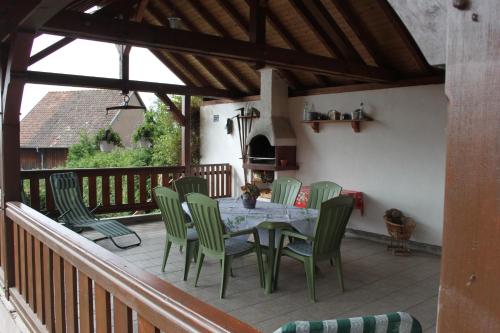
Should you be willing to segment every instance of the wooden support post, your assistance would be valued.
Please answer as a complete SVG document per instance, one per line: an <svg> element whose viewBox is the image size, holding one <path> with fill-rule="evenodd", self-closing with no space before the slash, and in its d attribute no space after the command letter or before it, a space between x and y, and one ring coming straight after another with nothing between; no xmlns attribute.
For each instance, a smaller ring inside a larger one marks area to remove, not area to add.
<svg viewBox="0 0 500 333"><path fill-rule="evenodd" d="M452 2L448 1L446 79L445 89L449 102L446 132L447 145L443 248L437 332L500 332L500 288L499 284L500 268L500 212L499 208L500 114L498 107L500 103L500 63L498 37L500 33L500 23L498 19L500 4L499 0L470 0L470 9L463 10L452 7Z"/></svg>
<svg viewBox="0 0 500 333"><path fill-rule="evenodd" d="M185 124L182 128L182 165L186 167L187 172L189 172L191 164L191 95L184 95L182 101L182 111L185 120Z"/></svg>
<svg viewBox="0 0 500 333"><path fill-rule="evenodd" d="M8 201L20 201L21 186L20 179L20 119L19 117L23 91L24 83L16 80L10 80L10 72L17 70L26 70L28 66L31 49L34 37L33 33L18 33L11 36L10 46L8 53L8 57L0 57L7 62L1 66L2 72L2 97L1 101L2 119L2 124L0 134L0 144L1 148L0 155L0 186L1 190L0 207L0 217L2 232L1 247L2 258L1 262L4 273L4 285L8 296L8 288L14 285L14 266L13 223L5 214L5 203ZM2 54L7 51L2 48Z"/></svg>

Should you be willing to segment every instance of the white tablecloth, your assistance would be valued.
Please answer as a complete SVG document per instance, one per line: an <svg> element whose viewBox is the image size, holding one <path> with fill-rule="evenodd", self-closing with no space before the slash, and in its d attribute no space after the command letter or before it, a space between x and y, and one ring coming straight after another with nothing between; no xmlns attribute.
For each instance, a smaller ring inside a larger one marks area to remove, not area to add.
<svg viewBox="0 0 500 333"><path fill-rule="evenodd" d="M241 198L224 198L218 200L222 220L230 232L256 227L263 222L284 222L288 223L300 232L309 235L313 235L317 217L319 212L314 209L306 209L274 203L258 201L255 209L244 209ZM268 230L259 229L260 241L262 245L268 245ZM183 203L183 209L190 215L187 203ZM276 233L276 245L279 241L280 235L279 230Z"/></svg>

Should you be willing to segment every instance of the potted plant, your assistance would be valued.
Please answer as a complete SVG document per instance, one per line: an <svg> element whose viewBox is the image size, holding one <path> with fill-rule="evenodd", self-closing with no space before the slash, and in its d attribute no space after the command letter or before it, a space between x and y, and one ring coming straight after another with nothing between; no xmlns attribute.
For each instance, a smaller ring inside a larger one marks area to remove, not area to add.
<svg viewBox="0 0 500 333"><path fill-rule="evenodd" d="M391 244L388 248L393 250L394 254L409 254L409 250L407 247L407 243L411 236L416 226L415 221L411 218L404 215L399 209L391 208L385 212L384 218L385 222L388 232L391 237Z"/></svg>
<svg viewBox="0 0 500 333"><path fill-rule="evenodd" d="M116 146L122 146L121 141L119 134L114 131L110 128L106 129L100 129L96 135L95 142L96 140L96 145L99 146L100 150L104 152L108 152L112 150Z"/></svg>
<svg viewBox="0 0 500 333"><path fill-rule="evenodd" d="M137 128L133 135L132 140L135 143L141 148L150 148L152 145L155 132L155 129L154 124L150 123L144 123Z"/></svg>
<svg viewBox="0 0 500 333"><path fill-rule="evenodd" d="M243 192L241 196L243 203L244 208L250 209L254 209L256 205L256 201L260 194L260 190L257 186L253 184L248 183L241 187L242 192Z"/></svg>

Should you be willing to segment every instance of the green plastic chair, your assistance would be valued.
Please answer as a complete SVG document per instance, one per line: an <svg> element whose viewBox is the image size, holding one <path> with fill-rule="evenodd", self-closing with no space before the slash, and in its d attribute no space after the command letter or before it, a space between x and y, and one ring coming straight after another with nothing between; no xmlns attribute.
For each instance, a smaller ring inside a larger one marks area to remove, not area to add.
<svg viewBox="0 0 500 333"><path fill-rule="evenodd" d="M294 206L296 199L301 187L301 182L296 179L292 177L280 177L273 182L272 187L271 202L278 203L289 206Z"/></svg>
<svg viewBox="0 0 500 333"><path fill-rule="evenodd" d="M185 222L185 215L180 202L178 193L166 187L158 187L154 189L154 198L161 212L162 217L166 230L166 240L162 266L162 272L164 272L172 243L178 245L182 248L186 249L185 253L184 268L184 280L187 280L191 261L196 258L196 256L198 245L198 233L192 228L188 228L193 225Z"/></svg>
<svg viewBox="0 0 500 333"><path fill-rule="evenodd" d="M186 195L190 193L200 193L208 196L209 194L208 187L208 183L206 179L199 177L188 176L180 178L174 181L174 188L176 192L178 192L181 203L186 201Z"/></svg>
<svg viewBox="0 0 500 333"><path fill-rule="evenodd" d="M119 248L124 249L141 245L141 239L137 233L115 220L100 220L92 213L97 207L90 211L85 205L81 196L77 175L72 172L66 173L55 173L50 176L50 181L55 205L61 215L57 218L69 228L78 232L86 228L92 229L104 235L104 237L92 240L95 242L106 239L110 239L113 244ZM133 234L139 242L124 246L117 244L114 238Z"/></svg>
<svg viewBox="0 0 500 333"><path fill-rule="evenodd" d="M380 332L403 333L422 333L422 327L418 320L413 317L409 314L404 312L396 312L387 314L371 316L357 317L343 319L316 321L298 321L287 323L273 333L349 333L353 332L374 333Z"/></svg>
<svg viewBox="0 0 500 333"><path fill-rule="evenodd" d="M327 181L322 181L311 184L310 189L310 195L307 204L306 208L316 209L320 209L322 203L327 200L336 197L340 195L342 187L337 184L333 182Z"/></svg>
<svg viewBox="0 0 500 333"><path fill-rule="evenodd" d="M262 288L264 285L264 273L260 245L259 236L256 228L247 229L236 232L230 232L226 233L220 214L218 202L205 195L197 193L191 193L186 196L187 201L195 227L199 236L199 248L197 262L197 270L195 282L195 288L197 284L205 256L221 261L221 280L220 297L224 299L226 290L228 277L231 270L231 264L233 259L250 253L255 252L257 256L260 282ZM244 235L250 235L251 233L254 238L254 243L233 237Z"/></svg>
<svg viewBox="0 0 500 333"><path fill-rule="evenodd" d="M277 288L278 279L281 256L287 256L299 260L304 264L309 292L310 300L316 302L315 291L315 271L316 263L324 260L328 260L333 257L335 261L337 274L341 290L344 291L344 286L342 268L340 247L346 227L353 209L354 201L353 197L343 196L330 199L322 203L319 216L315 228L314 235L312 236L289 230L282 231L279 246L276 257L275 274L275 288ZM284 237L294 238L294 242L289 243L284 249L283 247Z"/></svg>

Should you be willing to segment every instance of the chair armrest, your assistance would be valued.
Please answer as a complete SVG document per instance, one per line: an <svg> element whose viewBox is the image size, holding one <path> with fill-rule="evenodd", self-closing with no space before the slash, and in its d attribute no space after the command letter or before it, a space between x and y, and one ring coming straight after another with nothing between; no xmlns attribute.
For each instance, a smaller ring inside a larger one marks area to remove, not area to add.
<svg viewBox="0 0 500 333"><path fill-rule="evenodd" d="M90 213L94 213L94 211L98 209L101 205L102 204L99 204L91 210L90 209Z"/></svg>
<svg viewBox="0 0 500 333"><path fill-rule="evenodd" d="M71 211L71 209L69 209L57 217L57 220L60 220L61 219Z"/></svg>
<svg viewBox="0 0 500 333"><path fill-rule="evenodd" d="M223 235L225 239L226 238L230 238L243 235L247 235L252 234L255 232L255 228L249 228L251 229L246 229L234 232L229 232Z"/></svg>
<svg viewBox="0 0 500 333"><path fill-rule="evenodd" d="M285 230L281 232L282 237L285 236L302 239L303 240L307 240L311 241L314 240L314 237L303 234L289 230Z"/></svg>

